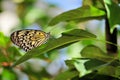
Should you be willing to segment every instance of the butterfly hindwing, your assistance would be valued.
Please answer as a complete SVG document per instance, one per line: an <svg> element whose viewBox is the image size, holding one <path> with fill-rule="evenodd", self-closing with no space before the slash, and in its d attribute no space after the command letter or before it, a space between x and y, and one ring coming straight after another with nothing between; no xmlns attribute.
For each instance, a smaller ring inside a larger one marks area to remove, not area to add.
<svg viewBox="0 0 120 80"><path fill-rule="evenodd" d="M36 47L37 47L46 42L49 37L49 34L44 32L40 30L19 30L14 32L10 35L12 36L10 37L12 42L18 46L22 48L26 51L28 51Z"/></svg>

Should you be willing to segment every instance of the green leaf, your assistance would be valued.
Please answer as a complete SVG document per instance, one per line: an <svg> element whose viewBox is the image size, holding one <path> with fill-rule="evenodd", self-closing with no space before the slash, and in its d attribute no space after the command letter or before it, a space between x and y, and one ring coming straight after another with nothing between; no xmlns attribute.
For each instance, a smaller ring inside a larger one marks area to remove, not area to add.
<svg viewBox="0 0 120 80"><path fill-rule="evenodd" d="M94 19L96 19L105 18L102 16L105 16L105 12L101 10L99 10L99 9L92 6L85 6L72 10L68 11L61 14L52 19L49 23L50 26L52 26L62 21L78 21L76 22L80 21L78 22L83 21Z"/></svg>
<svg viewBox="0 0 120 80"><path fill-rule="evenodd" d="M120 61L117 59L115 59L108 64L111 66L117 67L120 66Z"/></svg>
<svg viewBox="0 0 120 80"><path fill-rule="evenodd" d="M69 31L62 34L62 37L56 39L52 39L47 42L49 43L44 44L39 47L32 50L28 52L17 61L13 66L14 66L23 62L33 57L40 56L42 54L55 49L66 47L71 44L79 41L85 39L96 38L96 36L84 30L79 29L76 29Z"/></svg>
<svg viewBox="0 0 120 80"><path fill-rule="evenodd" d="M108 63L104 66L98 69L98 74L102 74L110 76L115 77L120 79L120 61L118 60L114 60Z"/></svg>
<svg viewBox="0 0 120 80"><path fill-rule="evenodd" d="M104 65L105 63L106 65L106 62L95 59L90 59L90 60L84 63L85 67L87 70L96 69Z"/></svg>
<svg viewBox="0 0 120 80"><path fill-rule="evenodd" d="M7 60L6 56L4 54L2 49L0 49L0 64L2 62L6 62ZM0 66L1 68L1 64Z"/></svg>
<svg viewBox="0 0 120 80"><path fill-rule="evenodd" d="M63 36L73 36L86 38L92 38L90 37L96 38L96 36L87 31L80 29L76 29L72 30L62 33Z"/></svg>
<svg viewBox="0 0 120 80"><path fill-rule="evenodd" d="M8 44L10 40L9 38L5 36L1 31L0 34L0 46L2 47L6 47Z"/></svg>
<svg viewBox="0 0 120 80"><path fill-rule="evenodd" d="M17 80L16 74L12 71L8 69L3 69L1 80Z"/></svg>
<svg viewBox="0 0 120 80"><path fill-rule="evenodd" d="M67 70L69 71L66 71L56 76L54 80L68 80L80 74L79 73L78 71Z"/></svg>
<svg viewBox="0 0 120 80"><path fill-rule="evenodd" d="M115 76L119 78L120 80L120 66L118 66L117 68L116 66L115 75Z"/></svg>
<svg viewBox="0 0 120 80"><path fill-rule="evenodd" d="M107 13L107 18L109 19L109 23L111 28L111 33L113 30L116 26L116 25L120 25L120 20L119 22L120 16L120 6L116 3L115 3L111 0L104 0L105 4L105 6Z"/></svg>
<svg viewBox="0 0 120 80"><path fill-rule="evenodd" d="M66 65L70 68L68 69L73 69L77 68L78 65L80 69L81 67L80 68L81 62L79 61L85 60L87 59L78 58L74 58L70 60L67 60L65 61ZM76 65L77 65L77 66L76 67Z"/></svg>
<svg viewBox="0 0 120 80"><path fill-rule="evenodd" d="M16 60L16 58L14 57L19 56L21 55L19 51L16 47L12 46L11 46L6 49L7 54L8 52L9 60L12 61Z"/></svg>
<svg viewBox="0 0 120 80"><path fill-rule="evenodd" d="M86 58L96 59L104 61L110 61L114 59L113 57L108 55L103 52L100 48L93 45L88 45L90 46L87 46L84 48L83 49L81 52L81 55Z"/></svg>
<svg viewBox="0 0 120 80"><path fill-rule="evenodd" d="M91 5L99 9L105 10L103 9L105 9L103 0L83 0L83 6L89 5L90 7Z"/></svg>
<svg viewBox="0 0 120 80"><path fill-rule="evenodd" d="M102 74L111 76L115 76L115 67L111 66L105 66L99 69L98 70L98 74Z"/></svg>
<svg viewBox="0 0 120 80"><path fill-rule="evenodd" d="M90 73L78 79L77 80L119 80L119 79L111 76L102 74L98 74L97 72L94 72ZM77 79L74 79L72 80L76 80Z"/></svg>

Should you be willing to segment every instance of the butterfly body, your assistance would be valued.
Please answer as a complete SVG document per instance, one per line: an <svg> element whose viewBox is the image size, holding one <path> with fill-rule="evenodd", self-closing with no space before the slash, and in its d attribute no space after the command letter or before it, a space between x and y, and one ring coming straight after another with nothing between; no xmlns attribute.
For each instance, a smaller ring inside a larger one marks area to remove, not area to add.
<svg viewBox="0 0 120 80"><path fill-rule="evenodd" d="M49 33L45 33L44 31L38 30L32 30L29 29L25 30L19 30L12 33L10 37L12 42L18 46L22 48L26 51L28 51L36 47L40 46L40 45L45 43L48 39L50 35Z"/></svg>

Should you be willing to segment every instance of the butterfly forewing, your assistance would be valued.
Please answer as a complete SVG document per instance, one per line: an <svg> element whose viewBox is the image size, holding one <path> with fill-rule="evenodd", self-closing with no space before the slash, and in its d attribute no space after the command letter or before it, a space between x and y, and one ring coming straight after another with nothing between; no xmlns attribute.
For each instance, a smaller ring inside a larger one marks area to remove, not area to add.
<svg viewBox="0 0 120 80"><path fill-rule="evenodd" d="M18 30L20 31L16 31L11 34L11 41L18 46L22 48L26 51L28 51L36 47L37 47L46 42L49 37L49 34L44 32L40 30Z"/></svg>

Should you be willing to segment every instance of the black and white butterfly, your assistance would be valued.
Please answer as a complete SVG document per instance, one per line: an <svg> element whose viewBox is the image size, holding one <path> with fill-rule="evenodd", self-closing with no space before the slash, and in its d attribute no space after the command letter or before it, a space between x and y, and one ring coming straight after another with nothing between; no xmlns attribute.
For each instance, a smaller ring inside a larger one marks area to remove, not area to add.
<svg viewBox="0 0 120 80"><path fill-rule="evenodd" d="M39 30L25 29L27 30L19 30L12 33L10 37L12 42L26 51L28 51L32 49L41 45L42 44L43 44L49 39L50 33L47 33L43 31Z"/></svg>

